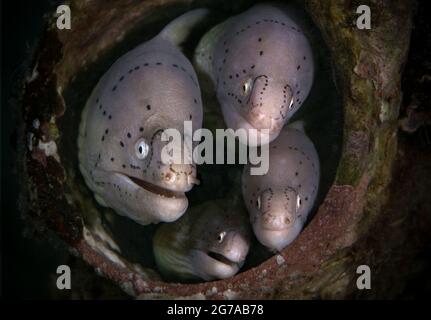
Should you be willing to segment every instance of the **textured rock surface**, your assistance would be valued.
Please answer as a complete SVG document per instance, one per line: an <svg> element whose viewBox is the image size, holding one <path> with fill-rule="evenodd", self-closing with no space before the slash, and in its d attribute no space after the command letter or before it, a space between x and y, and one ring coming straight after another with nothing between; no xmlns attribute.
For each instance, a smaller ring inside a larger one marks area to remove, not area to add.
<svg viewBox="0 0 431 320"><path fill-rule="evenodd" d="M357 1L303 1L305 7L320 30L331 51L337 85L342 95L345 121L342 157L335 181L314 218L293 245L261 264L228 280L187 285L162 282L156 274L129 261L115 250L115 245L103 231L92 203L84 200L90 196L78 184L78 171L65 146L77 130L64 125L60 131L58 123L65 114L66 106L63 91L81 70L92 68L95 80L101 75L104 64L99 61L108 61L126 49L121 47L122 40L139 43L139 39L133 29L156 30L173 17L192 7L210 5L211 1L123 1L115 7L104 1L78 1L72 1L73 26L71 31L59 31L50 26L42 37L34 62L38 75L25 85L22 101L24 122L22 131L23 179L28 193L27 214L42 229L52 230L71 247L71 251L92 265L98 273L111 279L131 295L143 298L171 297L220 299L243 298L341 298L361 295L355 288L357 264L367 264L381 271L382 264L393 263L391 253L397 245L385 247L385 236L396 235L397 220L404 217L389 214L396 209L389 193L394 161L397 154L397 121L401 99L400 78L408 51L412 16L411 1L362 1L371 7L373 13L372 30L357 30L354 24ZM373 293L378 297L394 295L397 289L383 286ZM225 0L222 7L227 11L240 10L248 1L237 1L234 6ZM68 110L66 122L76 123L81 110ZM394 228L381 233L388 225Z"/></svg>

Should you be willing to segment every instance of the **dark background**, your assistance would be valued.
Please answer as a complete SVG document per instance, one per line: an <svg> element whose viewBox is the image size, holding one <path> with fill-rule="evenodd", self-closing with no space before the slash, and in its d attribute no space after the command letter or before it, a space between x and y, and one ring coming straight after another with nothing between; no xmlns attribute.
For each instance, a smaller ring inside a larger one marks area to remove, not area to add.
<svg viewBox="0 0 431 320"><path fill-rule="evenodd" d="M94 271L78 259L72 257L64 246L55 242L51 238L35 233L31 227L24 223L19 207L19 187L16 175L15 159L17 147L16 143L17 133L18 100L22 78L30 63L32 51L37 43L37 38L44 26L44 12L53 12L60 1L51 0L37 1L1 1L1 27L2 31L1 42L1 71L2 75L1 94L1 243L1 297L27 299L68 298L123 298L127 297L123 292L107 280L95 275ZM419 101L419 110L431 115L431 92L428 80L418 86L418 79L424 75L431 75L431 42L430 13L426 10L424 2L419 2L412 38L411 48L403 81L404 100L401 115L405 114L405 108L411 101L414 95ZM419 257L425 266L419 274L410 280L399 298L422 298L431 294L430 275L431 250L429 242ZM431 145L430 139L431 135L430 124L412 135L401 133L400 143L412 145L420 151L429 152ZM68 264L72 269L73 285L71 291L61 292L55 288L56 269L59 264Z"/></svg>
<svg viewBox="0 0 431 320"><path fill-rule="evenodd" d="M17 113L13 108L17 106L16 102L19 94L18 85L27 65L30 48L34 47L37 36L42 29L44 12L52 7L53 3L45 2L2 1L2 56L1 135L1 146L2 170L1 174L2 204L2 296L27 298L36 297L48 297L48 288L49 270L55 271L55 264L63 262L58 253L51 251L39 240L33 240L23 237L23 222L20 218L20 213L17 207L18 193L18 188L15 169L16 143L16 121Z"/></svg>

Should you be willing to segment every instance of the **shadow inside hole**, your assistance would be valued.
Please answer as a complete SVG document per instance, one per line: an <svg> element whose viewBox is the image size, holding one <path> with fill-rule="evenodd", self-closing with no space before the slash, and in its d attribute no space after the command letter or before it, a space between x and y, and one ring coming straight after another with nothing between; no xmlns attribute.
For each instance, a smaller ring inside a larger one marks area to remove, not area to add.
<svg viewBox="0 0 431 320"><path fill-rule="evenodd" d="M192 8L182 5L174 5L156 9L147 15L144 20L119 43L115 45L86 69L77 71L75 79L64 89L64 96L67 107L65 115L57 121L62 135L59 147L59 154L71 180L69 184L81 195L86 204L96 209L100 214L105 228L121 249L121 256L130 262L139 264L143 267L157 270L153 256L152 239L158 225L141 226L128 218L116 214L113 210L99 206L94 199L91 191L87 188L78 168L77 152L77 141L79 124L82 110L88 97L100 78L118 58L138 45L153 38L167 24L176 17ZM292 120L304 120L307 134L315 145L319 155L321 166L321 182L315 208L308 218L309 223L334 180L341 152L343 115L341 99L337 92L333 78L329 51L315 26L305 12L298 8L298 14L306 25L315 56L316 70L314 84L309 96ZM210 200L241 197L240 181L243 165L204 165L198 166L198 177L201 181L201 185L192 189L187 195L191 207ZM195 1L194 7L206 6L212 9L211 15L203 24L194 30L182 49L187 57L192 60L193 51L201 37L213 26L231 16L241 12L252 6L257 1L239 1L234 4L224 0L219 7L219 2ZM253 237L250 253L241 272L259 265L273 254L266 249ZM217 119L211 124L212 119L204 118L204 127L210 127L215 123L219 123L221 115L218 107L218 114L212 115ZM204 104L217 104L214 96L208 97L203 96ZM84 216L85 221L90 224L94 217Z"/></svg>

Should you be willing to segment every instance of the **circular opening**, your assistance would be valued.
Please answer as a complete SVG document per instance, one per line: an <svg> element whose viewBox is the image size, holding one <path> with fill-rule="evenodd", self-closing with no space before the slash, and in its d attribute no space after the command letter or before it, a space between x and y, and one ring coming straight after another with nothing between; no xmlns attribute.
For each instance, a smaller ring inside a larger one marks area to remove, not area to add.
<svg viewBox="0 0 431 320"><path fill-rule="evenodd" d="M124 35L120 41L114 41L109 37L110 27L105 28L97 41L86 43L86 51L91 52L93 46L106 42L107 50L93 49L99 51L92 62L71 72L71 80L63 91L66 110L63 116L58 119L58 126L61 133L61 142L58 146L60 157L67 173L67 182L75 199L80 205L86 227L97 235L107 249L117 254L120 259L135 265L151 279L159 280L153 254L152 238L159 225L142 226L123 216L118 215L112 210L97 204L90 189L86 186L78 168L77 145L78 129L83 107L99 79L118 58L131 49L155 36L164 26L180 14L190 9L179 6L165 6L143 12L144 16L135 27ZM308 37L312 44L316 69L313 87L307 99L292 121L302 119L306 124L306 129L318 152L321 165L321 179L318 197L315 204L315 209L322 202L335 177L340 154L342 138L342 106L332 77L333 73L329 51L316 27L306 13L298 5L298 18L303 20ZM243 165L199 165L197 171L202 184L193 188L187 195L190 208L209 200L231 198L236 191L241 198L240 188L231 188L239 185ZM252 5L255 1L241 1L241 5L224 2L222 8L213 4L211 15L200 28L196 29L183 47L183 51L191 62L194 49L201 36L217 23L243 11ZM274 254L266 249L254 238L246 261L240 272L256 267ZM220 122L221 114L205 113L203 127L210 127ZM204 93L203 98L204 109L207 104L215 104L215 97ZM114 11L112 19L121 19ZM313 217L314 209L308 219L308 223ZM85 44L73 43L77 47ZM113 23L111 28L116 28L117 24ZM201 86L205 79L200 78ZM198 0L196 7L200 5Z"/></svg>

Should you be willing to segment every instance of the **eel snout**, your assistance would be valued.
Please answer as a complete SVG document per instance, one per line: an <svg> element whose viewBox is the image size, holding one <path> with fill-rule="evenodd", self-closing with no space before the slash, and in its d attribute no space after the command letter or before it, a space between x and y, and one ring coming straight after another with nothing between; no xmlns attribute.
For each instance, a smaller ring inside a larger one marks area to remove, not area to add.
<svg viewBox="0 0 431 320"><path fill-rule="evenodd" d="M186 192L191 190L194 185L198 185L200 182L197 177L197 173L195 165L184 165L180 164L174 165L174 164L168 166L162 170L161 175L161 179L160 184L167 189L174 191L179 191Z"/></svg>

